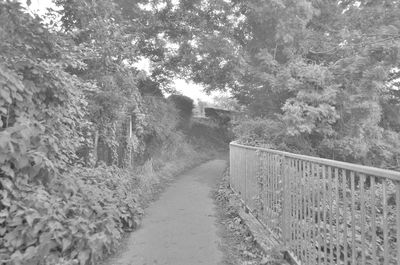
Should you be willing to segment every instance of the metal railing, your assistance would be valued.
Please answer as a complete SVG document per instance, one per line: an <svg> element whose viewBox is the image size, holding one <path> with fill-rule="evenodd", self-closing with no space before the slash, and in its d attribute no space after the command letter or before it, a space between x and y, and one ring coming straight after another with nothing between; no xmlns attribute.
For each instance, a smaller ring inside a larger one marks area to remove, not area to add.
<svg viewBox="0 0 400 265"><path fill-rule="evenodd" d="M400 204L400 172L393 171L307 156L231 143L230 148L230 186L240 196L254 216L258 219L287 250L298 263L306 265L319 264L327 265L338 264L352 265L377 264L400 264Z"/></svg>

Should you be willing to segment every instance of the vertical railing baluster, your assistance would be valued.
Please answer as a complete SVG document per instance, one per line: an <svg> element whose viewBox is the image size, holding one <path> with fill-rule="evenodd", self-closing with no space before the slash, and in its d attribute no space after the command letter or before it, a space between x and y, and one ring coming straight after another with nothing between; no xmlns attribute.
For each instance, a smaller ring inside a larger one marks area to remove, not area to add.
<svg viewBox="0 0 400 265"><path fill-rule="evenodd" d="M279 229L281 231L282 237L286 242L287 238L287 233L289 229L287 223L288 216L287 213L287 208L285 204L286 203L288 202L288 198L286 198L287 193L285 192L287 189L287 183L288 185L286 178L287 178L286 173L287 170L286 161L284 157L280 157L279 160L279 178L280 182L279 189L280 194L279 195L279 205L282 213L281 216L280 224Z"/></svg>
<svg viewBox="0 0 400 265"><path fill-rule="evenodd" d="M347 227L347 172L346 170L342 170L342 175L343 173L342 179L343 207L343 226L344 234L343 238L344 250L344 265L348 265L348 255L347 251L348 243L348 237L347 232L348 234Z"/></svg>
<svg viewBox="0 0 400 265"><path fill-rule="evenodd" d="M297 160L296 163L296 237L297 245L298 257L300 261L301 259L301 239L300 235L301 209L301 185L301 177L300 172L301 174L300 167L300 160Z"/></svg>
<svg viewBox="0 0 400 265"><path fill-rule="evenodd" d="M288 207L288 214L287 218L288 224L288 242L287 242L289 251L290 250L292 250L293 232L293 201L292 186L293 188L292 181L293 177L292 176L292 161L293 160L288 157L285 158L287 165L287 174L288 187L286 191L285 191L287 194L288 200L285 205Z"/></svg>
<svg viewBox="0 0 400 265"><path fill-rule="evenodd" d="M304 233L304 237L305 253L306 263L310 265L310 250L309 219L310 210L309 193L309 167L310 163L305 161L304 166L304 170L303 174L304 180L304 207L305 210L304 215L304 229L305 229Z"/></svg>
<svg viewBox="0 0 400 265"><path fill-rule="evenodd" d="M323 220L324 218L323 224L323 228L324 240L323 240L325 256L324 264L328 265L328 252L327 233L327 189L326 184L327 186L328 179L325 165L322 166L323 182Z"/></svg>
<svg viewBox="0 0 400 265"><path fill-rule="evenodd" d="M355 205L355 175L353 171L352 170L350 174L351 186L351 217L352 223L351 227L352 229L352 265L356 265L356 257L357 249L356 242L355 237L356 239L356 235L355 210L356 212Z"/></svg>
<svg viewBox="0 0 400 265"><path fill-rule="evenodd" d="M295 181L295 170L294 172L295 163L294 159L290 159L290 182L291 188L290 186L291 204L291 217L290 215L291 221L291 227L292 241L290 245L291 245L291 249L294 253L294 248L295 244L293 244L295 241L295 194L294 189L296 188Z"/></svg>
<svg viewBox="0 0 400 265"><path fill-rule="evenodd" d="M339 191L340 185L339 174L339 170L338 168L334 168L335 179L335 183L336 187L335 186L336 200L336 247L336 264L340 264L341 249L340 242L340 196Z"/></svg>
<svg viewBox="0 0 400 265"><path fill-rule="evenodd" d="M259 212L258 215L262 222L264 222L263 215L263 201L264 187L265 189L264 184L262 176L262 154L263 154L261 150L258 150L257 154L257 165L258 167L256 172L256 176L258 183L258 195L259 203L258 208Z"/></svg>
<svg viewBox="0 0 400 265"><path fill-rule="evenodd" d="M388 218L387 199L387 188L388 190L386 178L382 180L383 195L382 199L383 211L383 236L384 246L383 244L384 252L384 265L388 265L390 260L389 252L388 239Z"/></svg>
<svg viewBox="0 0 400 265"><path fill-rule="evenodd" d="M229 164L230 168L229 169L229 184L232 189L234 189L234 184L233 186L234 180L233 182L234 176L234 170L235 166L234 161L234 157L235 151L234 153L233 147L231 144L229 147L229 159L230 157Z"/></svg>
<svg viewBox="0 0 400 265"><path fill-rule="evenodd" d="M246 178L246 168L245 157L244 150L242 150L240 151L241 155L241 163L242 167L241 171L243 178L241 185L242 198L244 202L246 194L246 192L245 194Z"/></svg>
<svg viewBox="0 0 400 265"><path fill-rule="evenodd" d="M276 232L276 227L277 223L276 216L276 157L274 154L272 157L272 206L273 224L272 231L275 232Z"/></svg>
<svg viewBox="0 0 400 265"><path fill-rule="evenodd" d="M301 247L301 251L302 261L305 262L306 262L306 247L304 243L305 240L304 239L305 236L304 231L304 220L305 206L304 195L305 193L304 188L305 190L304 181L304 175L305 161L302 160L300 169L301 167L300 188L301 192L300 199L301 203L300 210L300 229Z"/></svg>
<svg viewBox="0 0 400 265"><path fill-rule="evenodd" d="M265 170L266 156L266 152L263 152L262 155L262 166L261 168L263 185L263 193L261 199L262 197L262 217L265 224L268 225L267 221L268 221L266 214L266 210L267 206L266 207L267 199L267 191L266 174Z"/></svg>
<svg viewBox="0 0 400 265"><path fill-rule="evenodd" d="M365 251L366 253L365 244L365 224L366 220L365 205L365 179L365 175L363 174L359 174L359 178L360 184L359 182L360 190L360 194L361 214L361 248L362 264L366 264L366 258Z"/></svg>
<svg viewBox="0 0 400 265"><path fill-rule="evenodd" d="M371 188L370 186L371 194L371 207L372 231L372 257L374 264L378 264L377 255L377 248L376 223L376 197L375 193L376 193L375 181L375 177L373 176L371 176Z"/></svg>
<svg viewBox="0 0 400 265"><path fill-rule="evenodd" d="M235 183L235 188L238 190L236 191L240 191L240 182L242 178L241 175L240 168L242 167L240 157L240 153L238 148L236 146L235 148L235 159L237 159L237 163L235 160L235 164L236 162L237 164L235 168L235 176L236 174Z"/></svg>
<svg viewBox="0 0 400 265"><path fill-rule="evenodd" d="M281 196L282 180L282 176L280 170L280 158L277 154L276 159L276 188L277 186L276 195L276 207L275 207L277 212L278 222L276 226L278 235L281 236L281 231L279 228L279 218L282 218L283 211L281 203Z"/></svg>
<svg viewBox="0 0 400 265"><path fill-rule="evenodd" d="M243 171L244 176L243 189L243 201L246 201L247 195L246 191L247 185L247 167L246 154L246 150L242 150L242 155Z"/></svg>
<svg viewBox="0 0 400 265"><path fill-rule="evenodd" d="M295 180L296 182L296 161L293 159L291 159L291 182L292 188L291 186L292 206L292 223L291 221L292 229L292 238L293 242L291 244L293 253L294 252L295 253L297 249L296 238L296 198L297 186Z"/></svg>
<svg viewBox="0 0 400 265"><path fill-rule="evenodd" d="M254 151L249 149L248 152L247 156L248 174L248 184L247 188L248 200L247 198L248 204L247 202L248 207L250 210L251 211L253 210L254 200L253 201L254 195L254 189L253 191L254 185L254 174L253 176L254 167L253 169L254 164L253 153Z"/></svg>
<svg viewBox="0 0 400 265"><path fill-rule="evenodd" d="M321 211L320 192L321 183L320 178L320 165L316 164L315 165L315 176L316 180L315 185L315 197L316 203L315 207L316 211L315 221L316 223L315 240L317 248L316 247L317 259L317 264L320 265L321 263L321 249L320 238L320 215Z"/></svg>
<svg viewBox="0 0 400 265"><path fill-rule="evenodd" d="M289 198L287 196L289 190L288 175L288 168L287 161L284 156L281 159L280 176L282 183L281 189L282 193L280 200L280 204L282 209L282 213L279 227L282 232L283 244L285 246L287 246L287 242L289 239L288 234L290 233L290 229L288 221L289 217L288 212L288 208L287 206L289 202Z"/></svg>
<svg viewBox="0 0 400 265"><path fill-rule="evenodd" d="M301 253L300 234L299 228L300 224L300 177L300 161L298 160L296 160L296 173L295 184L296 182L295 188L296 186L296 193L295 191L296 197L295 203L296 205L296 219L295 223L296 231L296 244L297 256L300 260L301 258Z"/></svg>
<svg viewBox="0 0 400 265"><path fill-rule="evenodd" d="M272 221L272 225L271 230L274 231L275 231L275 221L276 223L275 216L275 209L274 211L275 203L275 160L275 156L273 155L271 155L271 198L272 196L271 203L271 207Z"/></svg>
<svg viewBox="0 0 400 265"><path fill-rule="evenodd" d="M240 189L239 186L239 180L242 178L239 178L240 174L239 169L240 171L240 155L238 151L236 150L234 150L234 155L235 159L234 164L235 165L234 172L236 173L234 173L237 177L234 178L235 184L235 192L238 193ZM234 148L236 148L235 146Z"/></svg>
<svg viewBox="0 0 400 265"><path fill-rule="evenodd" d="M297 160L298 165L297 172L297 190L298 188L297 197L297 242L299 250L299 259L302 260L303 260L302 255L303 254L302 249L301 242L302 244L301 235L301 194L302 196L301 189L301 165L301 161L299 160Z"/></svg>
<svg viewBox="0 0 400 265"><path fill-rule="evenodd" d="M251 150L249 157L250 161L250 186L251 187L249 193L249 202L251 202L250 207L251 205L251 210L256 210L254 196L258 195L257 194L257 186L256 167L256 160L257 162L256 155L256 150Z"/></svg>
<svg viewBox="0 0 400 265"><path fill-rule="evenodd" d="M276 213L275 209L276 205L276 167L275 160L276 156L274 155L272 155L272 206L273 224L272 231L275 232L276 232Z"/></svg>
<svg viewBox="0 0 400 265"><path fill-rule="evenodd" d="M239 188L238 186L239 191L241 194L241 198L243 198L244 194L244 183L245 179L244 172L245 165L243 159L243 152L241 148L239 151L238 149L239 161L240 166L239 168L240 178L241 176L239 183Z"/></svg>
<svg viewBox="0 0 400 265"><path fill-rule="evenodd" d="M260 196L261 211L260 214L262 222L265 223L265 192L266 186L265 186L264 167L264 151L260 150L260 159L259 164L260 172L259 177L262 184L262 190Z"/></svg>
<svg viewBox="0 0 400 265"><path fill-rule="evenodd" d="M258 190L257 175L257 151L252 149L249 157L250 159L250 176L251 189L249 193L250 193L251 203L251 210L258 214L257 211L255 200L256 198L259 194L258 195L259 188Z"/></svg>
<svg viewBox="0 0 400 265"><path fill-rule="evenodd" d="M309 162L305 161L304 164L304 170L303 174L304 178L303 182L304 188L304 238L305 252L306 264L310 264L310 257L309 232L309 220L308 222L309 214L309 185L308 181L309 169Z"/></svg>
<svg viewBox="0 0 400 265"><path fill-rule="evenodd" d="M237 163L236 167L235 168L235 173L236 177L235 180L235 184L236 192L240 192L240 182L242 178L241 175L240 168L242 167L240 157L240 153L238 148L236 146L235 148L235 159L237 159L238 160L233 163Z"/></svg>
<svg viewBox="0 0 400 265"><path fill-rule="evenodd" d="M297 223L298 225L297 218L297 194L298 188L297 181L297 160L295 159L294 158L292 162L293 166L292 171L293 169L292 180L293 188L292 192L293 200L293 218L292 222L293 232L293 241L292 248L297 258L298 256L298 250L297 245L298 247L297 240Z"/></svg>
<svg viewBox="0 0 400 265"><path fill-rule="evenodd" d="M274 190L273 185L273 156L274 155L270 154L269 164L270 172L269 176L270 182L270 190L269 188L270 194L270 206L269 208L270 212L271 226L270 228L272 232L273 230L274 223L273 206L273 202L274 198L273 191Z"/></svg>
<svg viewBox="0 0 400 265"><path fill-rule="evenodd" d="M271 187L270 168L270 155L268 152L267 156L266 173L267 191L266 189L267 203L266 208L268 224L267 225L270 230L271 226L271 214L270 210L271 204Z"/></svg>
<svg viewBox="0 0 400 265"><path fill-rule="evenodd" d="M245 187L244 196L244 200L247 206L248 204L248 199L247 201L248 195L248 191L247 193L248 186L247 188L248 184L248 172L247 155L247 149L245 149L244 155L245 169Z"/></svg>
<svg viewBox="0 0 400 265"><path fill-rule="evenodd" d="M396 226L397 234L396 232L397 238L396 236L397 242L396 241L397 247L397 265L400 265L400 182L398 181L395 182L396 190L396 195L395 193L396 199Z"/></svg>
<svg viewBox="0 0 400 265"><path fill-rule="evenodd" d="M235 177L234 179L236 192L240 191L240 179L241 181L240 172L240 166L241 168L240 159L240 155L239 151L235 146L234 149L234 155L235 159L234 164L237 164L235 165L235 169L234 171Z"/></svg>
<svg viewBox="0 0 400 265"><path fill-rule="evenodd" d="M282 237L280 226L282 225L282 217L284 214L284 212L282 208L280 203L281 201L280 195L280 191L282 183L282 176L280 172L280 158L277 154L276 159L276 164L277 188L277 201L276 208L278 213L277 218L278 216L278 221L276 227L279 237Z"/></svg>
<svg viewBox="0 0 400 265"><path fill-rule="evenodd" d="M282 221L282 216L284 215L284 211L281 201L282 203L282 186L284 185L282 172L281 169L281 165L282 161L280 156L276 155L276 166L277 192L276 196L277 200L276 208L278 213L277 218L278 216L278 222L276 226L277 228L277 232L280 237L282 237L282 233L281 226L284 223L280 222Z"/></svg>
<svg viewBox="0 0 400 265"><path fill-rule="evenodd" d="M310 179L311 184L310 187L311 195L311 199L312 203L311 204L312 209L310 221L311 240L310 245L311 243L311 252L312 264L316 264L317 262L317 236L316 220L317 216L316 203L316 176L315 178L316 172L316 165L313 163L311 163L311 169L310 167L311 172Z"/></svg>
<svg viewBox="0 0 400 265"><path fill-rule="evenodd" d="M265 185L264 194L265 198L264 209L264 214L266 222L267 227L269 228L269 209L268 211L269 203L269 192L268 173L269 175L268 166L268 157L269 155L266 151L264 158L264 181Z"/></svg>
<svg viewBox="0 0 400 265"><path fill-rule="evenodd" d="M230 146L230 184L231 188L235 189L235 180L236 174L235 170L236 168L235 157L236 153L233 146L231 144Z"/></svg>
<svg viewBox="0 0 400 265"><path fill-rule="evenodd" d="M329 252L330 264L332 265L334 264L333 259L333 254L334 250L333 248L334 244L333 221L333 201L332 174L332 168L330 167L328 167L328 183L329 203L329 231L330 239L329 246L330 254Z"/></svg>
<svg viewBox="0 0 400 265"><path fill-rule="evenodd" d="M268 154L268 213L269 223L269 227L272 231L273 224L272 205L272 164L272 158L271 154Z"/></svg>
<svg viewBox="0 0 400 265"><path fill-rule="evenodd" d="M258 185L259 178L258 180L258 170L259 166L258 161L258 152L257 150L253 150L253 163L252 167L253 167L252 173L253 177L253 190L254 194L257 194L257 198L255 199L260 200L261 198L261 193L259 188L258 187L259 183ZM257 210L258 212L256 202L254 202L253 205L254 210ZM257 215L261 214L257 212ZM258 201L257 203L259 203Z"/></svg>
<svg viewBox="0 0 400 265"><path fill-rule="evenodd" d="M240 166L238 167L239 171L240 179L238 181L238 191L242 197L243 195L244 179L244 175L242 170L244 167L244 165L242 159L242 149L238 150L238 156L239 160L238 163Z"/></svg>
<svg viewBox="0 0 400 265"><path fill-rule="evenodd" d="M315 164L311 161L310 174L310 184L311 182L310 189L311 196L310 197L311 202L310 223L310 237L311 243L310 241L311 250L311 254L312 264L316 264L316 246L315 225L315 216L316 212L315 205L316 205L315 200L315 172L314 168Z"/></svg>

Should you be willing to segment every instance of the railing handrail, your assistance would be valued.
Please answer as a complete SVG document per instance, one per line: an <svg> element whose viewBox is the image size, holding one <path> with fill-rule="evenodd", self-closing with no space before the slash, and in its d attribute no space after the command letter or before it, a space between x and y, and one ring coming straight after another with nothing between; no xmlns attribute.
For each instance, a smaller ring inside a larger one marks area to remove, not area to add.
<svg viewBox="0 0 400 265"><path fill-rule="evenodd" d="M276 150L260 147L256 147L245 145L239 144L233 140L230 145L252 150L260 150L291 158L299 159L304 161L308 161L328 166L350 170L356 172L367 175L372 175L378 177L388 178L396 181L400 181L400 172L396 171L383 169L374 167L361 165L350 163L333 160L316 157L296 154L288 152Z"/></svg>

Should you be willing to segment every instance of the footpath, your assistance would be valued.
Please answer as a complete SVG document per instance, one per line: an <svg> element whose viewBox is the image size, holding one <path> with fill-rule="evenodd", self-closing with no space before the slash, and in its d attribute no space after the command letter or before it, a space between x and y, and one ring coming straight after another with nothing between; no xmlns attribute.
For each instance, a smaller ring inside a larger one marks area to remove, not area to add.
<svg viewBox="0 0 400 265"><path fill-rule="evenodd" d="M211 196L211 192L218 182L226 165L225 160L214 160L203 164L187 172L181 176L164 191L160 198L146 209L146 213L141 226L138 230L132 233L126 241L123 251L109 261L108 265L217 265L222 261L223 255L219 247L221 240L217 234L217 219L215 206Z"/></svg>

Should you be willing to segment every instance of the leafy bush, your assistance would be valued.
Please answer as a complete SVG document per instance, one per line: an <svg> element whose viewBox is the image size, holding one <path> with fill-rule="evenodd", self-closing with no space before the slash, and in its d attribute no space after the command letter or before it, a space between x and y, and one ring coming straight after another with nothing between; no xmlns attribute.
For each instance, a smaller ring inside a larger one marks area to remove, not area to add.
<svg viewBox="0 0 400 265"><path fill-rule="evenodd" d="M256 118L251 119L242 120L232 129L238 141L243 144L254 146L258 146L275 149L305 154L313 154L316 152L311 147L310 143L305 137L289 135L287 133L285 124L278 120Z"/></svg>
<svg viewBox="0 0 400 265"><path fill-rule="evenodd" d="M1 251L1 261L10 264L53 264L61 258L81 264L93 263L102 258L105 253L109 253L115 249L124 230L130 230L136 228L139 223L142 212L138 202L139 191L136 187L137 179L132 177L129 172L115 167L101 166L97 168L75 168L68 174L58 176L46 185L39 184L33 185L24 181L19 181L12 183L2 179L2 208L0 214L2 240L0 241Z"/></svg>
<svg viewBox="0 0 400 265"><path fill-rule="evenodd" d="M168 97L168 101L172 102L178 111L180 119L180 121L178 125L178 128L182 130L186 130L189 128L190 120L193 114L194 105L192 99L186 96L180 95L172 95Z"/></svg>
<svg viewBox="0 0 400 265"><path fill-rule="evenodd" d="M132 57L131 50L133 34L124 34L123 23L119 23L115 4L109 1L98 1L88 9L85 1L56 1L61 7L61 23L50 30L46 22L25 12L19 1L0 1L0 242L0 263L13 265L58 264L93 264L115 249L123 232L137 228L142 214L143 198L150 198L163 175L170 176L199 161L199 157L187 143L183 134L174 132L178 122L178 115L174 107L164 100L159 111L156 105L149 105L147 113L138 86L154 94L160 94L157 83L138 84L138 74L121 62ZM115 167L130 165L132 153L143 156L146 133L155 136L159 144L154 146L151 156L159 151L159 155L134 171ZM192 101L183 99L187 104L181 116L190 118ZM102 165L98 156L110 152L110 166ZM128 121L133 120L134 128L127 127ZM91 166L100 163L96 168L82 167L81 164ZM126 135L133 135L129 142ZM78 18L90 17L84 21Z"/></svg>
<svg viewBox="0 0 400 265"><path fill-rule="evenodd" d="M366 138L356 139L352 137L343 137L339 139L329 137L325 137L317 132L307 133L293 134L289 125L278 117L277 119L252 118L240 121L234 126L233 131L238 142L253 146L258 146L307 155L319 156L319 157L361 164L393 169L398 169L399 148L399 134L393 131L387 130L380 132L382 136L370 139Z"/></svg>
<svg viewBox="0 0 400 265"><path fill-rule="evenodd" d="M172 103L168 101L161 97L145 97L144 101L146 104L146 120L147 122L144 128L144 140L146 144L145 157L147 159L159 153L159 150L163 148L163 146L169 146L175 137L178 132L176 132L176 127L178 126L179 120L178 112Z"/></svg>
<svg viewBox="0 0 400 265"><path fill-rule="evenodd" d="M199 118L193 118L191 126L188 132L189 139L194 146L202 150L211 149L217 150L218 149L222 150L227 148L229 141L233 139L232 133L228 127L219 125L214 121L209 119Z"/></svg>
<svg viewBox="0 0 400 265"><path fill-rule="evenodd" d="M118 245L124 231L136 229L143 214L142 208L162 187L162 180L170 179L175 175L205 158L197 154L186 144L182 144L176 151L174 157L168 163L158 158L157 162L150 160L141 167L128 170L102 164L96 168L76 167L66 174L54 176L51 182L45 185L28 183L24 179L13 183L9 178L1 178L2 189L0 194L1 198L0 223L0 261L9 264L47 264L69 264L95 264L106 255L114 251Z"/></svg>

